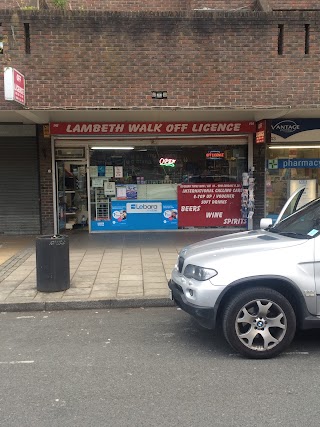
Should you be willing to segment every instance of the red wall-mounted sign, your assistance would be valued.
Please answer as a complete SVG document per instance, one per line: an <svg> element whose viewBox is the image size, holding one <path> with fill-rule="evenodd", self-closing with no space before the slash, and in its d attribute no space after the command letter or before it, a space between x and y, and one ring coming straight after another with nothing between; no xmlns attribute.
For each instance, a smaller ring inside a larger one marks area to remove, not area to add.
<svg viewBox="0 0 320 427"><path fill-rule="evenodd" d="M267 129L266 120L263 120L257 123L256 141L256 144L264 144L266 141L266 135Z"/></svg>
<svg viewBox="0 0 320 427"><path fill-rule="evenodd" d="M13 68L9 67L5 67L4 72L4 84L5 100L15 101L21 104L25 105L26 100L25 99L25 80L24 76L20 72Z"/></svg>
<svg viewBox="0 0 320 427"><path fill-rule="evenodd" d="M256 127L255 122L249 122L244 122L139 122L127 123L129 122L97 123L80 123L76 122L66 123L50 123L50 131L51 135L114 135L118 134L123 135L187 135L220 134L247 134L256 132Z"/></svg>
<svg viewBox="0 0 320 427"><path fill-rule="evenodd" d="M233 226L246 227L246 219L241 218L241 197L242 187L240 183L219 183L215 184L182 184L178 186L178 227L224 227Z"/></svg>

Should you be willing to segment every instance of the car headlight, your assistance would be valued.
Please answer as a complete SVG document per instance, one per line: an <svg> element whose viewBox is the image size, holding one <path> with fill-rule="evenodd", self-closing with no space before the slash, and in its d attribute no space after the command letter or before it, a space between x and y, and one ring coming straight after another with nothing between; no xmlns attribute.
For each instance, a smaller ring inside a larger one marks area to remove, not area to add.
<svg viewBox="0 0 320 427"><path fill-rule="evenodd" d="M188 278L192 278L198 281L203 281L208 280L218 274L216 270L197 266L195 265L188 264L185 269L184 272L184 276Z"/></svg>

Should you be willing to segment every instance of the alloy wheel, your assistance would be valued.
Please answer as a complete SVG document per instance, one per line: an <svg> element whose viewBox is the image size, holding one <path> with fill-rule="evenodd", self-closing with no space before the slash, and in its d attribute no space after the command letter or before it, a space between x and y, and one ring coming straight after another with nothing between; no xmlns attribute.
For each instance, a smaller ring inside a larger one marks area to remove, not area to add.
<svg viewBox="0 0 320 427"><path fill-rule="evenodd" d="M286 335L287 327L287 321L285 313L279 305L272 301L265 299L256 299L247 303L241 308L236 317L235 325L236 333L242 344L251 349L257 351L264 351L269 350L278 345Z"/></svg>

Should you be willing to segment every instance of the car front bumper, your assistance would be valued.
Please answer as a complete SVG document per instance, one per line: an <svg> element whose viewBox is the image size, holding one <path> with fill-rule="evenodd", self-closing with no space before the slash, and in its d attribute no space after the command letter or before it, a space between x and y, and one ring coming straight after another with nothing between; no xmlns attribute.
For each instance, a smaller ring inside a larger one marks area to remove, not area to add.
<svg viewBox="0 0 320 427"><path fill-rule="evenodd" d="M205 307L197 306L189 302L185 297L182 287L176 283L172 280L169 280L168 285L172 293L172 298L177 305L184 311L191 315L192 317L196 319L199 324L206 328L210 329L214 329L216 321L216 309L211 307Z"/></svg>

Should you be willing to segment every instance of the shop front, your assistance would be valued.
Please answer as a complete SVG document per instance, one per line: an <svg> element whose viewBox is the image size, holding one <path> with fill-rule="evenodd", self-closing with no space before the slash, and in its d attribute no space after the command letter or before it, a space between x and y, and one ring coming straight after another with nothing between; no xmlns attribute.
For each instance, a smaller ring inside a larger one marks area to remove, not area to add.
<svg viewBox="0 0 320 427"><path fill-rule="evenodd" d="M266 152L266 213L268 217L276 218L288 197L297 189L304 186L305 190L300 201L300 206L312 200L320 195L320 119L283 119L281 120L273 120L270 124L271 137Z"/></svg>
<svg viewBox="0 0 320 427"><path fill-rule="evenodd" d="M252 163L252 136L255 132L255 122L166 123L51 123L50 127L54 157L53 161L56 217L55 232L78 229L92 232L148 230L174 230L184 228L199 228L228 227L249 228L253 212L253 191L248 189L253 180L250 171ZM249 207L249 197L251 202L251 216Z"/></svg>

